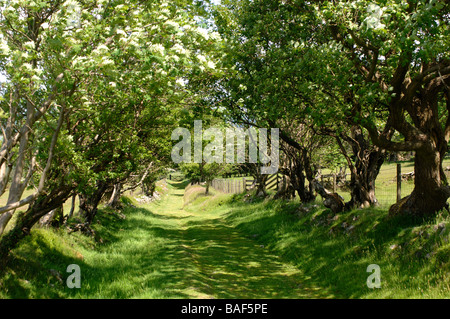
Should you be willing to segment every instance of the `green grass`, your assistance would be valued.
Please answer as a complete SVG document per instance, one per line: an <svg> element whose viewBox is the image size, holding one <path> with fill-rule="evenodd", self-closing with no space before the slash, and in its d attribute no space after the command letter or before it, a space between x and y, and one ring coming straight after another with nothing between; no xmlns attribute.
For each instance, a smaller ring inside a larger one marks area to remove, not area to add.
<svg viewBox="0 0 450 319"><path fill-rule="evenodd" d="M204 197L204 188L196 188L190 195L184 196L186 183L173 182L169 187L169 193L160 201L134 208L128 207L122 212L127 218L122 219L111 211L103 209L98 215L97 221L93 226L97 234L94 239L78 233L67 234L66 230L37 229L12 252L12 259L4 276L0 281L0 298L287 298L319 296L320 288L309 285L300 270L286 263L228 225L221 216L228 211L229 195L213 194ZM78 264L81 270L81 289L69 289L65 283L67 276L66 269L69 264ZM190 205L184 206L185 200L191 201Z"/></svg>
<svg viewBox="0 0 450 319"><path fill-rule="evenodd" d="M93 226L97 236L90 237L77 233L68 234L65 229L35 229L12 253L12 259L4 275L0 279L0 298L448 298L450 294L450 246L449 242L450 216L444 212L428 221L388 220L386 210L376 209L355 210L335 217L319 203L307 205L308 209L299 210L301 204L297 201L270 201L262 199L249 200L245 195L228 195L212 190L209 196L204 195L204 187L197 185L186 188L187 182L169 182L167 187L161 184L161 190L167 190L161 200L134 208L129 206L122 211L126 219L108 209L101 210ZM65 283L68 264L78 264L81 270L81 289L69 289ZM381 289L369 289L365 283L370 274L365 271L369 264L378 264L381 269Z"/></svg>
<svg viewBox="0 0 450 319"><path fill-rule="evenodd" d="M388 220L386 211L374 209L356 210L335 217L327 208L310 206L310 213L299 213L298 204L280 201L264 201L244 205L236 198L236 203L227 216L227 221L242 232L254 236L259 243L269 248L269 250L295 265L314 280L316 284L338 298L450 298L450 249L449 238L450 218L447 213L441 213L435 219L426 221ZM370 274L365 271L370 264L378 264L381 269L381 289L369 289L365 283Z"/></svg>
<svg viewBox="0 0 450 319"><path fill-rule="evenodd" d="M97 236L90 237L77 233L68 234L66 230L42 229L36 228L13 252L6 274L0 280L0 298L152 298L183 297L184 295L172 292L166 294L166 286L179 280L178 269L173 268L178 262L168 262L169 259L177 260L172 240L162 232L163 226L165 231L170 231L176 228L177 224L160 218L144 207L137 208L127 207L122 212L127 218L123 219L113 212L105 209L100 212L93 226ZM69 274L66 270L69 264L78 264L81 270L81 289L70 289L64 284Z"/></svg>

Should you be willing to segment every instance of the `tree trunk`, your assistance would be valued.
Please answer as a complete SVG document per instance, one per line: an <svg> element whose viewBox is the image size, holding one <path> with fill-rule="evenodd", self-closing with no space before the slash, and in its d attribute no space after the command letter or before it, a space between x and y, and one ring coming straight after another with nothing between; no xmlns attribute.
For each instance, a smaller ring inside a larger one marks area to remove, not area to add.
<svg viewBox="0 0 450 319"><path fill-rule="evenodd" d="M120 199L122 187L122 183L116 183L114 186L112 194L107 204L107 206L115 209L120 208Z"/></svg>
<svg viewBox="0 0 450 319"><path fill-rule="evenodd" d="M281 183L276 194L275 193L274 199L282 198L283 199L290 199L294 197L295 195L295 191L292 186L289 175L285 174L285 170L283 170Z"/></svg>
<svg viewBox="0 0 450 319"><path fill-rule="evenodd" d="M209 192L210 182L208 179L206 182L206 186L205 195L209 195Z"/></svg>
<svg viewBox="0 0 450 319"><path fill-rule="evenodd" d="M310 183L312 183L313 187L321 197L322 197L324 206L331 209L332 212L336 214L342 212L345 208L345 204L343 199L339 194L328 191L323 187L323 185L316 180L314 180Z"/></svg>
<svg viewBox="0 0 450 319"><path fill-rule="evenodd" d="M378 203L375 193L375 182L381 167L384 161L384 152L376 148L366 152L364 160L357 160L354 167L354 170L351 170L351 179L350 183L351 195L351 200L346 203L346 209L350 209L356 207L366 208L368 207L377 205Z"/></svg>
<svg viewBox="0 0 450 319"><path fill-rule="evenodd" d="M313 187L307 188L306 185L306 177L303 171L304 171L305 167L304 163L304 159L297 156L294 157L296 158L292 158L293 164L290 170L290 177L291 183L294 189L303 203L311 202L315 199ZM311 187L311 180L310 185Z"/></svg>
<svg viewBox="0 0 450 319"><path fill-rule="evenodd" d="M85 194L79 194L79 200L80 204L79 205L81 212L82 217L84 218L87 225L90 225L95 217L98 211L98 205L102 198L108 187L107 187L106 183L100 183L96 191L92 194L87 195Z"/></svg>
<svg viewBox="0 0 450 319"><path fill-rule="evenodd" d="M40 217L39 224L41 227L49 226L58 228L63 222L64 216L63 205L60 206L52 210L41 218Z"/></svg>
<svg viewBox="0 0 450 319"><path fill-rule="evenodd" d="M345 204L346 211L356 207L365 208L379 204L375 195L375 182L385 158L385 150L371 144L369 140L365 135L361 127L355 124L351 128L351 134L348 136L342 133L335 136L341 152L346 159L351 175L350 186L351 200ZM343 139L350 144L355 161L355 163L351 160L342 142ZM389 139L392 133L386 126L384 133Z"/></svg>
<svg viewBox="0 0 450 319"><path fill-rule="evenodd" d="M15 161L15 165L14 172L12 178L8 196L7 205L9 205L18 202L21 198L29 178L25 178L26 182L21 179L24 179L23 172L24 171L27 153L27 149L29 140L32 122L32 119L34 115L34 108L31 103L27 103L27 116L26 125L22 128L20 141L19 146L19 155ZM3 213L0 217L0 236L2 235L7 225L11 219L15 212L15 209ZM32 173L33 167L30 167L30 173Z"/></svg>
<svg viewBox="0 0 450 319"><path fill-rule="evenodd" d="M267 196L266 187L266 182L269 175L265 174L258 174L256 177L256 196L263 196L263 197Z"/></svg>
<svg viewBox="0 0 450 319"><path fill-rule="evenodd" d="M426 150L416 151L415 162L415 186L413 192L408 196L402 199L397 203L391 206L389 211L390 216L401 215L408 215L418 217L422 217L431 216L438 211L447 206L447 200L450 196L450 187L441 184L442 161L440 151L427 152Z"/></svg>
<svg viewBox="0 0 450 319"><path fill-rule="evenodd" d="M305 202L310 202L314 201L316 197L315 194L315 189L313 183L313 182L315 178L316 172L313 165L311 164L311 160L310 155L306 148L303 148L302 151L302 157L301 157L306 178L308 180L309 184L309 188L307 190L305 187Z"/></svg>
<svg viewBox="0 0 450 319"><path fill-rule="evenodd" d="M71 203L71 207L70 211L66 220L66 224L72 217L75 209L76 196L78 195L74 194L73 193Z"/></svg>
<svg viewBox="0 0 450 319"><path fill-rule="evenodd" d="M439 91L447 88L450 83L450 76L447 76L445 80L449 83L445 84L443 78L438 81L432 81L427 85L417 88L418 92L414 92L414 96L404 102L413 123L415 127L411 128L401 115L396 114L394 124L396 124L399 130L404 129L403 135L408 136L408 132L411 136L410 140L415 140L415 186L412 193L395 204L390 207L390 215L408 215L424 217L431 216L440 210L447 206L447 200L450 196L450 187L446 185L447 181L442 166L443 159L448 149L448 144L450 136L450 114L447 116L446 127L442 127L438 116L439 104L438 106ZM447 111L450 112L450 98L446 92Z"/></svg>
<svg viewBox="0 0 450 319"><path fill-rule="evenodd" d="M286 144L282 144L284 152L288 158L289 165L288 166L288 174L290 178L292 186L299 196L302 202L310 202L315 200L314 187L313 183L315 176L315 171L310 159L310 152L296 141L289 136L285 131L281 130L280 132L280 136ZM309 181L309 188L306 187L305 178Z"/></svg>
<svg viewBox="0 0 450 319"><path fill-rule="evenodd" d="M70 187L62 187L53 191L47 195L40 195L28 208L26 212L19 215L15 225L10 231L0 238L0 270L3 269L6 264L10 251L15 248L22 239L28 235L29 235L32 228L44 215L57 208L62 206L64 202L68 199L72 190Z"/></svg>

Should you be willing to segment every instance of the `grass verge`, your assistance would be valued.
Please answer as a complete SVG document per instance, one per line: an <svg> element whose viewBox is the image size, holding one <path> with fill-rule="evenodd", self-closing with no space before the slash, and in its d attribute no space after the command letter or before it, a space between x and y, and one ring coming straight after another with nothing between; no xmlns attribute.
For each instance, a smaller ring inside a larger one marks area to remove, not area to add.
<svg viewBox="0 0 450 319"><path fill-rule="evenodd" d="M290 262L313 278L319 286L332 292L338 298L450 298L450 247L449 240L450 218L448 212L442 212L432 219L424 220L388 219L386 211L373 208L364 210L358 209L338 215L334 215L320 204L302 205L294 202L261 200L245 204L243 195L235 195L229 203L230 209L226 216L227 222L254 239L285 260ZM367 285L368 276L367 267L371 264L380 265L381 275L381 289L370 289Z"/></svg>

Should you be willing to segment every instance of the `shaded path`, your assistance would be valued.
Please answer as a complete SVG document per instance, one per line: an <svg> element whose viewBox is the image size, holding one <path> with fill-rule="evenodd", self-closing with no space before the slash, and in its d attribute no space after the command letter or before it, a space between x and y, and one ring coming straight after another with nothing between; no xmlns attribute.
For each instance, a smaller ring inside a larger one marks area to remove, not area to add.
<svg viewBox="0 0 450 319"><path fill-rule="evenodd" d="M177 188L178 184L174 184L169 194L161 203L151 206L153 217L171 224L170 228L161 227L159 235L171 239L170 254L167 262L181 273L164 288L169 292L188 298L231 298L235 299L244 298L320 298L319 289L309 287L305 284L306 280L298 269L282 262L280 258L270 253L264 248L226 224L224 220L217 214L205 212L193 213L188 212L183 209L183 188Z"/></svg>

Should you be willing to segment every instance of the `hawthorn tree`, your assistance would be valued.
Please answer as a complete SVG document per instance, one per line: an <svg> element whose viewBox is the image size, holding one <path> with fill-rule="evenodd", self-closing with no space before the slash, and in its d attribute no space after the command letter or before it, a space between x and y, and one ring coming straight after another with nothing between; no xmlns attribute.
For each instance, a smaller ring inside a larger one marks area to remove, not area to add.
<svg viewBox="0 0 450 319"><path fill-rule="evenodd" d="M253 125L279 127L282 140L291 147L286 148L294 164L289 171L291 182L304 202L314 199L314 190L305 188L305 176L311 186L317 174L312 158L316 158L322 143L326 140L325 136L332 136L345 157L351 173L351 183L352 197L347 207L375 204L374 183L383 159L383 150L374 148L362 130L358 130L354 124L329 105L334 103L340 106L349 102L342 98L341 87L335 84L336 79L330 79L327 70L321 66L336 62L335 57L320 46L326 37L326 30L308 4L297 2L295 6L283 1L262 1L225 1L223 6L217 9L216 19L221 32L227 40L228 55L226 61L230 66L230 77L223 83L225 93L223 98L229 115L233 120ZM356 161L352 161L348 153L348 148L352 154ZM341 82L345 79L345 75L338 75ZM354 129L347 129L351 124Z"/></svg>
<svg viewBox="0 0 450 319"><path fill-rule="evenodd" d="M323 1L312 3L308 1L260 1L223 2L236 15L218 14L223 34L229 36L231 47L239 48L230 55L237 61L233 69L240 75L246 74L244 86L252 88L252 94L236 96L235 102L240 98L244 109L254 118L275 118L286 115L291 118L310 118L318 131L334 137L343 151L347 142L358 161L354 163L346 153L352 175L352 202L357 203L375 203L373 185L386 151L415 151L415 188L412 194L390 209L392 214L428 215L444 207L450 194L442 168L442 161L447 150L450 129L448 84L450 75L449 54L449 4L444 1ZM290 96L286 108L281 105ZM393 136L399 136L395 142Z"/></svg>
<svg viewBox="0 0 450 319"><path fill-rule="evenodd" d="M328 47L339 53L339 62L343 67L334 69L352 75L353 80L346 83L356 85L351 98L351 105L345 113L353 117L353 122L367 130L373 143L378 147L392 151L415 151L415 187L412 193L390 208L391 214L405 214L422 216L431 214L445 207L450 191L442 166L450 135L449 91L450 75L450 60L449 52L450 42L449 15L450 5L444 1L352 1L322 1L313 6L329 33ZM392 141L392 129L403 138L397 142ZM352 107L356 111L352 115Z"/></svg>
<svg viewBox="0 0 450 319"><path fill-rule="evenodd" d="M11 218L15 208L28 204L27 210L19 215L11 231L1 237L0 256L2 260L21 238L27 235L40 218L75 194L80 195L80 208L88 226L97 213L99 203L105 192L119 183L125 183L133 173L144 172L151 162L165 165L170 155L170 133L178 124L178 114L186 98L185 82L193 72L208 72L215 64L206 57L217 41L198 25L194 17L203 12L195 1L156 1L145 3L138 1L119 1L113 2L93 1L42 1L37 4L33 1L5 1L0 5L5 8L0 19L1 35L1 72L7 76L2 90L3 130L1 173L6 184L9 167L14 167L18 188L32 187L38 183L37 190L29 200L19 200L22 193L9 190L9 194L18 194L13 204L0 209L3 229ZM28 30L37 38L34 44L26 42ZM28 169L25 175L23 168L18 172L19 164ZM32 53L20 52L27 47Z"/></svg>

